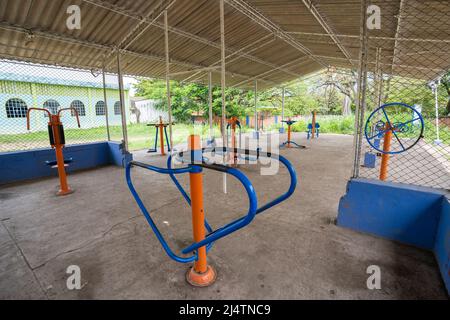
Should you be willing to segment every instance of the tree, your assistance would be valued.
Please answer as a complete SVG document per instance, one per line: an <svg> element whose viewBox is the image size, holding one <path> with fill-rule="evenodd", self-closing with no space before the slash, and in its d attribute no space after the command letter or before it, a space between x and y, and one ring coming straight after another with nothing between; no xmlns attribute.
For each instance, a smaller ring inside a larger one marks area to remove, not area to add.
<svg viewBox="0 0 450 320"><path fill-rule="evenodd" d="M170 81L172 111L175 118L181 122L189 122L193 113L203 112L207 119L209 111L208 96L208 87L202 84L192 83L182 85L176 81ZM160 101L154 106L158 109L168 111L166 91L166 82L159 80L152 79L150 80L141 80L135 85L136 91L136 95ZM250 92L234 88L226 88L226 107L227 117L235 116L240 117L244 116L248 107L253 104L251 99L254 95ZM222 92L220 87L213 87L212 102L213 115L217 116L221 116L222 112Z"/></svg>
<svg viewBox="0 0 450 320"><path fill-rule="evenodd" d="M443 76L441 80L441 84L445 90L447 95L447 101L445 113L446 115L450 116L450 72L449 72Z"/></svg>

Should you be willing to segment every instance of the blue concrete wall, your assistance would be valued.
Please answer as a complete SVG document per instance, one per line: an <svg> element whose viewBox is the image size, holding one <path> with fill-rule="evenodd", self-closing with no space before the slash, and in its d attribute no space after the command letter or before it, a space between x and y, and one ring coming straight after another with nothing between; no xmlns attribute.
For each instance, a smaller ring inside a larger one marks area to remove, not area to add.
<svg viewBox="0 0 450 320"><path fill-rule="evenodd" d="M434 252L447 288L450 294L450 205L444 192L435 189L362 179L354 179L348 182L347 194L341 198L337 222L339 226L383 237L429 250Z"/></svg>
<svg viewBox="0 0 450 320"><path fill-rule="evenodd" d="M436 240L434 250L435 255L438 262L441 273L449 295L450 295L450 203L445 197L442 202L442 207L440 220L439 225L436 236Z"/></svg>
<svg viewBox="0 0 450 320"><path fill-rule="evenodd" d="M10 152L0 153L0 184L2 184L51 176L57 176L57 170L51 168L44 163L48 160L55 160L55 153L53 149L49 148L28 151ZM68 173L80 170L113 164L119 166L123 166L126 162L131 160L131 154L123 154L120 143L116 142L100 142L80 145L66 146L64 149L64 156L66 159L71 158L74 160L66 170Z"/></svg>

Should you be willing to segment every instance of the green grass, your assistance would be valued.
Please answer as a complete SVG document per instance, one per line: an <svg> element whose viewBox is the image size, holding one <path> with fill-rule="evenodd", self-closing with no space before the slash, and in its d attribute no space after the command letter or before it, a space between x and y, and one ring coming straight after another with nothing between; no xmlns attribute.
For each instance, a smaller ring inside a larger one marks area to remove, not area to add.
<svg viewBox="0 0 450 320"><path fill-rule="evenodd" d="M0 135L0 152L29 149L38 148L44 148L49 146L48 131L40 131L18 134L4 135ZM129 145L129 150L139 150L153 147L155 139L155 128L142 124L131 124L127 126ZM103 141L107 140L107 136L106 127L96 127L98 128L80 129L65 129L66 145L88 142ZM192 125L180 124L173 125L173 141L175 145L187 141L187 136L194 133L201 134L204 139L209 136L209 126L199 126L193 127ZM122 141L122 130L121 126L110 126L111 141ZM220 132L218 127L214 127L214 136L220 136Z"/></svg>
<svg viewBox="0 0 450 320"><path fill-rule="evenodd" d="M20 134L4 135L0 135L0 152L48 147L49 145L47 131L40 131ZM127 126L130 150L138 150L150 148L154 146L155 131L154 127L149 127L144 124L131 124ZM75 144L87 142L102 141L107 140L106 126L97 128L83 129L65 129L66 144ZM354 116L335 118L319 117L317 121L320 123L320 133L353 134L354 128ZM209 135L209 126L195 126L184 124L177 124L173 126L173 140L174 144L179 144L185 142L188 135L195 133L201 135L205 140ZM431 143L436 139L435 122L431 120L425 120L425 127L424 138L427 143ZM111 140L118 141L122 141L122 130L121 126L110 126ZM440 126L440 137L444 144L450 145L450 128L446 126ZM307 125L306 121L299 121L293 125L293 132L307 132ZM214 136L219 137L221 132L216 125L214 128ZM254 130L243 125L242 130L243 133ZM279 124L266 129L270 131L279 129Z"/></svg>

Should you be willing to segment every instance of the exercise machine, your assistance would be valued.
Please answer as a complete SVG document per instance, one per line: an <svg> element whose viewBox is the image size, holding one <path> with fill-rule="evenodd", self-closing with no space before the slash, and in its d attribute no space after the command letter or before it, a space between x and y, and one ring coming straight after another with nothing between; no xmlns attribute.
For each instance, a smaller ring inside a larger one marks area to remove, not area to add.
<svg viewBox="0 0 450 320"><path fill-rule="evenodd" d="M242 138L242 130L240 122L237 117L231 117L227 122L227 141L229 141L231 135L231 148L232 150L236 149L239 144L239 149L241 146ZM232 161L232 165L237 167L238 163L238 154L236 153L231 153ZM236 136L236 132L238 129L238 139Z"/></svg>
<svg viewBox="0 0 450 320"><path fill-rule="evenodd" d="M308 124L307 137L308 140L312 139L319 138L320 129L320 125L316 120L316 111L313 111L312 116L312 123L310 123Z"/></svg>
<svg viewBox="0 0 450 320"><path fill-rule="evenodd" d="M155 138L154 147L149 149L147 152L149 153L153 153L157 152L158 136L160 137L160 152L163 157L165 154L164 140L164 136L167 144L168 153L169 151L170 153L171 149L170 142L168 137L167 130L167 126L169 126L169 124L163 122L161 115L159 118L159 123L149 124L146 125L149 126L155 127Z"/></svg>
<svg viewBox="0 0 450 320"><path fill-rule="evenodd" d="M280 161L288 170L290 178L290 182L288 190L274 200L258 208L258 201L255 189L248 177L238 169L228 166L211 163L203 156L207 154L219 154L232 153L257 156L256 151L229 148L225 147L202 149L200 145L200 137L192 134L188 139L188 151L180 152L175 155L178 160L186 166L179 168L172 168L172 160L170 155L167 162L167 168L162 168L139 162L133 161L126 166L126 181L131 192L139 207L163 248L170 258L180 263L194 263L187 273L186 278L189 283L194 286L209 286L216 280L217 273L215 269L207 263L207 254L212 247L214 242L225 237L250 224L257 215L279 204L287 199L294 193L297 183L297 177L294 167L286 158L275 154L258 152L258 155ZM181 251L184 257L176 254L169 246L159 230L132 183L131 172L131 167L137 167L169 175L192 210L192 219L194 242ZM248 214L214 230L205 218L203 202L203 178L202 173L204 169L216 171L232 176L240 182L246 191L249 204ZM189 173L190 181L190 196L183 188L175 176Z"/></svg>
<svg viewBox="0 0 450 320"><path fill-rule="evenodd" d="M320 124L316 122L314 126L310 123L309 125L308 123L307 139L310 140L310 139L319 138L320 128Z"/></svg>
<svg viewBox="0 0 450 320"><path fill-rule="evenodd" d="M291 140L292 130L291 128L293 124L294 124L298 121L291 120L290 118L287 120L283 120L282 122L287 124L288 128L287 137L287 141L281 144L280 147L295 148L305 149L307 147L296 143Z"/></svg>
<svg viewBox="0 0 450 320"><path fill-rule="evenodd" d="M48 127L49 139L51 147L55 150L56 160L52 160L46 161L46 164L52 168L57 168L60 182L60 189L56 194L61 196L73 193L73 189L70 188L67 181L67 176L65 170L73 160L72 158L64 159L63 150L65 146L65 139L64 128L61 119L61 112L70 110L76 117L78 126L80 129L80 124L78 112L75 108L71 107L69 108L64 108L59 110L57 114L51 114L48 109L40 108L29 108L27 112L27 130L30 131L30 114L32 110L46 112L49 118Z"/></svg>
<svg viewBox="0 0 450 320"><path fill-rule="evenodd" d="M391 155L399 154L407 151L412 148L423 138L424 126L424 121L422 115L412 107L406 104L396 102L383 105L371 113L367 121L365 127L365 137L371 147L381 153L382 158L381 162L379 179L384 182L388 176L389 160ZM413 115L411 120L411 111ZM381 148L381 139L383 143Z"/></svg>

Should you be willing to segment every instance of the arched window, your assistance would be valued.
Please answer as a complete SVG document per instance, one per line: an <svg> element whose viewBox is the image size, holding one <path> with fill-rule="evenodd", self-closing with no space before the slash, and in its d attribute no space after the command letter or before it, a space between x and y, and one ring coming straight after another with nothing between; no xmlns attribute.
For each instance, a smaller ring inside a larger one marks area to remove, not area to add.
<svg viewBox="0 0 450 320"><path fill-rule="evenodd" d="M95 106L95 111L97 116L102 116L106 114L106 105L104 101L98 101Z"/></svg>
<svg viewBox="0 0 450 320"><path fill-rule="evenodd" d="M84 116L86 115L85 108L84 104L79 100L76 100L72 102L70 106L71 107L75 108L77 111L79 116ZM76 116L75 112L72 110L71 109L71 114L72 116Z"/></svg>
<svg viewBox="0 0 450 320"><path fill-rule="evenodd" d="M58 110L60 106L59 102L58 102L55 100L51 99L44 102L43 107L48 110L52 114L57 114ZM45 113L45 116L47 116L47 113Z"/></svg>
<svg viewBox="0 0 450 320"><path fill-rule="evenodd" d="M24 118L27 116L27 112L28 108L26 104L23 100L16 98L12 98L7 101L5 105L6 109L7 118Z"/></svg>
<svg viewBox="0 0 450 320"><path fill-rule="evenodd" d="M116 103L115 101L114 108L114 114L116 115L120 115L121 113L121 104L118 100Z"/></svg>

